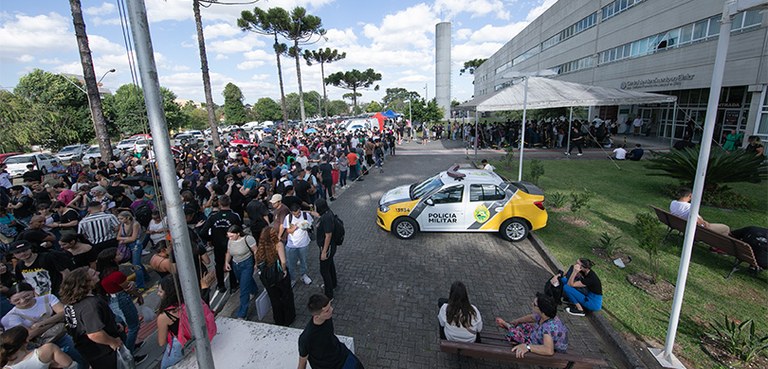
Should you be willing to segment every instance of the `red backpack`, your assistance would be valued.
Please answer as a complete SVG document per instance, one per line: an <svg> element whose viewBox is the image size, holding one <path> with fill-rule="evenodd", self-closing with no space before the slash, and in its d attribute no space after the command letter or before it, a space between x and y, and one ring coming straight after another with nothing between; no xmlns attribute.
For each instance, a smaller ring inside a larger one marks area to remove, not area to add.
<svg viewBox="0 0 768 369"><path fill-rule="evenodd" d="M185 304L180 305L178 320L179 324L178 333L176 337L182 346L191 339L192 333ZM210 342L217 333L217 326L215 321L215 317L209 306L203 301L201 301L203 309L208 338ZM168 342L172 342L172 334L169 330L168 335Z"/></svg>

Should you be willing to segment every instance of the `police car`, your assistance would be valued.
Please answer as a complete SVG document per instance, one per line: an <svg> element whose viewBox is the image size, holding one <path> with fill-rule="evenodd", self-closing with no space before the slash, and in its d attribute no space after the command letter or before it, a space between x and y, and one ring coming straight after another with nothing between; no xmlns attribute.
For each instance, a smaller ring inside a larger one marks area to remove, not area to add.
<svg viewBox="0 0 768 369"><path fill-rule="evenodd" d="M480 169L461 168L457 165L446 171L442 172L419 183L397 187L385 193L380 200L377 212L377 224L385 230L393 233L400 239L410 239L418 232L499 232L504 239L515 242L525 239L530 231L540 229L546 226L548 216L545 209L543 191L536 186L526 182L509 182L493 172Z"/></svg>

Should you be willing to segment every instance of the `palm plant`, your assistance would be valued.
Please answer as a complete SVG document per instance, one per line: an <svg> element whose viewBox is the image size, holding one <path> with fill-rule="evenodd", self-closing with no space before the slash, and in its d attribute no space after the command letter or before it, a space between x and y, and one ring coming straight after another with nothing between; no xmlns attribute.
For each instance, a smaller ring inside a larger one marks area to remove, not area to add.
<svg viewBox="0 0 768 369"><path fill-rule="evenodd" d="M709 156L709 162L707 167L705 188L716 191L720 183L757 182L768 177L768 166L763 161L763 157L754 155L743 150L738 150L729 153L719 148L713 148ZM656 153L645 165L647 169L659 171L650 175L664 176L678 179L688 183L693 183L698 163L699 147L680 150L672 150L666 153Z"/></svg>
<svg viewBox="0 0 768 369"><path fill-rule="evenodd" d="M305 50L303 56L308 66L310 66L314 63L319 63L321 68L321 80L323 88L323 101L326 102L327 98L324 69L324 64L338 61L343 59L347 56L345 52L339 53L337 49L324 48L326 49L310 50ZM324 110L324 117L328 117L327 104L323 104Z"/></svg>
<svg viewBox="0 0 768 369"><path fill-rule="evenodd" d="M249 31L264 35L272 36L274 40L273 48L276 58L281 99L281 107L283 120L285 123L288 119L280 55L287 53L287 45L278 41L279 30L286 28L290 21L290 17L287 11L281 8L271 8L265 11L255 6L253 13L246 10L241 12L241 17L237 21L237 25L244 31Z"/></svg>

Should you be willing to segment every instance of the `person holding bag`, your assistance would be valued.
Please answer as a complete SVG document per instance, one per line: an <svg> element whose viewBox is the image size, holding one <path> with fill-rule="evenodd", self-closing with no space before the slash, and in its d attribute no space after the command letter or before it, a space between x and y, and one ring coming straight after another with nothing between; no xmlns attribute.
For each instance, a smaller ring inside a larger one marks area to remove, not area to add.
<svg viewBox="0 0 768 369"><path fill-rule="evenodd" d="M225 258L224 271L234 271L240 285L240 305L237 314L237 318L242 319L246 318L251 295L259 295L258 287L253 277L254 271L254 259L253 255L256 251L256 241L254 237L245 234L241 226L237 225L231 225L227 231L228 243Z"/></svg>
<svg viewBox="0 0 768 369"><path fill-rule="evenodd" d="M260 247L256 250L255 257L259 270L260 279L268 294L271 303L275 324L283 326L290 326L296 318L294 296L292 290L291 283L286 266L286 260L284 244L279 240L276 229L272 227L267 227L262 230L259 241Z"/></svg>
<svg viewBox="0 0 768 369"><path fill-rule="evenodd" d="M2 325L7 329L19 326L26 328L28 332L26 340L36 347L41 347L48 343L53 343L77 362L79 369L87 369L88 365L76 349L72 337L67 334L64 322L64 305L52 294L36 297L33 286L21 281L9 290L10 302L15 305L2 319Z"/></svg>

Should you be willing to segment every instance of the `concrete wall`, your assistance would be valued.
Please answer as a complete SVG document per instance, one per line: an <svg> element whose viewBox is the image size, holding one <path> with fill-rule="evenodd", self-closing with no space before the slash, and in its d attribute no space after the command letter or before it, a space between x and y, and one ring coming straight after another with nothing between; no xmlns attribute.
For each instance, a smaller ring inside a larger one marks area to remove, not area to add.
<svg viewBox="0 0 768 369"><path fill-rule="evenodd" d="M436 25L436 53L435 51L436 71L436 100L439 107L443 108L444 112L444 119L450 118L451 92L451 22L441 22Z"/></svg>

